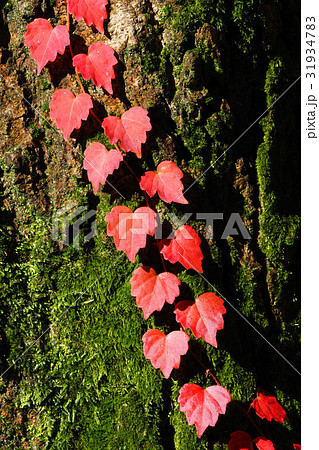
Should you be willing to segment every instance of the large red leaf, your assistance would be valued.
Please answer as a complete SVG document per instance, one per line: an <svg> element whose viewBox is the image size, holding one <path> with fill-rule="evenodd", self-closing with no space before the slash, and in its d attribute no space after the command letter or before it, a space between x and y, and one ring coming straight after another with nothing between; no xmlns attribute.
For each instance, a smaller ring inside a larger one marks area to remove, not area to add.
<svg viewBox="0 0 319 450"><path fill-rule="evenodd" d="M274 446L272 442L263 437L258 437L253 440L249 434L243 431L236 431L231 434L231 438L228 444L228 450L253 450L253 444L254 442L259 450L274 450Z"/></svg>
<svg viewBox="0 0 319 450"><path fill-rule="evenodd" d="M99 42L96 42L88 49L88 55L84 54L76 54L73 59L73 64L83 77L87 81L90 77L98 88L102 86L109 94L113 94L112 82L111 80L115 78L115 74L113 66L116 65L118 61L114 55L114 50L109 46Z"/></svg>
<svg viewBox="0 0 319 450"><path fill-rule="evenodd" d="M201 240L196 231L188 225L183 225L176 230L174 239L169 240L164 238L160 243L160 252L163 254L164 258L168 260L172 263L180 262L186 269L194 269L201 273L203 272L201 261L204 257L200 248Z"/></svg>
<svg viewBox="0 0 319 450"><path fill-rule="evenodd" d="M143 349L145 357L151 361L153 367L160 368L165 378L169 378L170 375L173 368L179 368L181 356L187 353L188 349L188 342L189 338L187 334L182 331L174 331L166 335L161 331L156 329L148 330L143 336L142 339L144 343Z"/></svg>
<svg viewBox="0 0 319 450"><path fill-rule="evenodd" d="M138 268L134 271L133 276L130 281L131 285L131 294L136 297L137 306L143 310L144 318L147 319L155 310L160 311L164 305L165 301L172 304L177 296L179 296L179 288L180 282L176 275L168 272L164 272L157 275L154 269L150 267L143 266Z"/></svg>
<svg viewBox="0 0 319 450"><path fill-rule="evenodd" d="M185 384L180 390L180 394L177 401L179 402L181 411L185 412L188 424L190 425L195 424L198 437L200 437L208 426L215 426L218 419L219 414L225 414L227 405L232 400L228 390L221 386L211 386L205 389L204 389L197 385L192 383L190 384Z"/></svg>
<svg viewBox="0 0 319 450"><path fill-rule="evenodd" d="M123 250L131 261L134 262L138 251L146 246L146 242L147 234L154 236L156 221L156 212L148 207L141 207L136 209L133 214L131 209L125 206L117 206L112 209L110 213L106 215L105 219L108 223L107 228L107 234L114 237L114 242L118 251Z"/></svg>
<svg viewBox="0 0 319 450"><path fill-rule="evenodd" d="M228 449L231 450L252 450L252 440L251 436L247 433L243 431L236 431L231 433L230 437L230 441L228 443Z"/></svg>
<svg viewBox="0 0 319 450"><path fill-rule="evenodd" d="M88 26L93 25L100 33L104 34L104 28L103 24L105 19L108 17L106 7L108 0L68 0L68 4L69 12L72 13L77 21L81 20L83 18Z"/></svg>
<svg viewBox="0 0 319 450"><path fill-rule="evenodd" d="M27 31L25 35L25 45L30 47L30 55L37 63L37 75L39 75L43 67L50 61L54 61L56 58L58 53L63 54L66 47L70 44L69 31L67 27L59 24L57 27L53 28L49 21L45 19L39 18L27 25Z"/></svg>
<svg viewBox="0 0 319 450"><path fill-rule="evenodd" d="M301 450L301 445L299 444L293 444L293 448L296 450Z"/></svg>
<svg viewBox="0 0 319 450"><path fill-rule="evenodd" d="M141 107L137 106L131 108L124 113L121 118L113 116L106 117L103 121L102 125L104 129L105 134L109 139L111 144L119 143L123 151L128 152L130 151L135 153L141 159L141 144L146 142L146 132L152 128L147 111Z"/></svg>
<svg viewBox="0 0 319 450"><path fill-rule="evenodd" d="M140 184L141 189L147 192L150 197L154 196L156 191L162 200L168 203L174 202L185 204L189 203L184 197L182 192L184 187L180 179L183 177L183 172L178 168L174 162L170 161L164 161L157 166L157 173L152 171L148 171L141 177Z"/></svg>
<svg viewBox="0 0 319 450"><path fill-rule="evenodd" d="M123 159L121 152L115 149L107 150L104 145L98 142L94 142L86 149L84 153L85 157L83 165L84 169L86 169L88 173L88 178L92 183L95 195L97 193L100 183L104 184L108 175L112 174L115 169L118 169L120 163Z"/></svg>
<svg viewBox="0 0 319 450"><path fill-rule="evenodd" d="M264 418L270 421L273 419L278 422L282 424L284 420L287 420L287 416L286 413L275 397L270 395L269 393L259 387L257 390L257 396L254 400L251 405L254 409L256 413L260 418L264 419Z"/></svg>
<svg viewBox="0 0 319 450"><path fill-rule="evenodd" d="M89 114L89 110L94 107L90 95L85 93L82 93L76 96L70 91L66 89L61 89L54 92L50 105L50 115L51 119L55 119L58 128L62 130L64 138L67 140L70 136L73 130L80 128L82 120L86 120Z"/></svg>
<svg viewBox="0 0 319 450"><path fill-rule="evenodd" d="M224 325L222 314L226 314L226 310L223 304L223 300L211 292L200 295L194 302L190 301L182 301L177 304L175 309L176 319L185 329L190 328L196 338L200 337L213 346L217 347L216 335L217 331L223 329Z"/></svg>

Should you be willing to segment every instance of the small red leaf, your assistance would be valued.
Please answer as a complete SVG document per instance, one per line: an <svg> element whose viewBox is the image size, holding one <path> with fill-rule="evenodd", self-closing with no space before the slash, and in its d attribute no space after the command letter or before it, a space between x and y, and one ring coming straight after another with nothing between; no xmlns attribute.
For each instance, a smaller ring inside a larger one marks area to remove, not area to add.
<svg viewBox="0 0 319 450"><path fill-rule="evenodd" d="M273 443L265 438L261 437L257 437L257 438L253 440L253 441L259 450L275 450Z"/></svg>
<svg viewBox="0 0 319 450"><path fill-rule="evenodd" d="M293 444L294 449L297 450L301 450L301 445L299 444Z"/></svg>
<svg viewBox="0 0 319 450"><path fill-rule="evenodd" d="M188 202L184 197L182 192L184 187L180 179L183 177L183 172L178 168L174 162L170 161L164 161L157 166L157 173L152 171L148 171L141 177L140 184L141 189L147 192L150 197L154 196L156 191L162 200L168 203L173 201L178 203L187 204Z"/></svg>
<svg viewBox="0 0 319 450"><path fill-rule="evenodd" d="M173 368L179 368L181 356L187 353L188 349L188 343L189 337L182 331L174 331L168 334L167 336L159 330L153 329L148 331L143 335L142 339L144 343L143 350L145 357L150 360L154 368L160 368L165 378L169 378L170 375Z"/></svg>
<svg viewBox="0 0 319 450"><path fill-rule="evenodd" d="M88 55L84 54L77 54L73 59L73 64L86 81L91 78L97 87L102 87L111 94L113 94L112 82L111 80L115 78L115 73L113 67L118 62L114 54L114 50L107 45L97 42L90 47L88 51Z"/></svg>
<svg viewBox="0 0 319 450"><path fill-rule="evenodd" d="M169 240L164 238L160 243L161 252L165 259L169 260L172 263L180 262L186 269L194 269L201 273L203 272L201 262L204 257L200 248L201 240L196 231L188 225L183 225L176 230L174 239Z"/></svg>
<svg viewBox="0 0 319 450"><path fill-rule="evenodd" d="M228 390L221 386L211 386L205 389L204 389L197 385L192 383L190 384L185 384L180 390L180 394L177 401L179 402L181 411L185 412L188 424L190 425L195 424L198 437L200 437L208 426L215 426L218 419L219 414L225 414L227 405L232 400Z"/></svg>
<svg viewBox="0 0 319 450"><path fill-rule="evenodd" d="M132 289L131 290L131 294L136 297L137 306L143 310L144 318L147 319L155 310L160 311L164 305L165 301L171 304L173 303L175 298L179 295L179 288L180 282L176 275L168 272L164 272L157 275L154 269L144 266L146 267L140 267L134 271L133 276L130 281Z"/></svg>
<svg viewBox="0 0 319 450"><path fill-rule="evenodd" d="M84 153L85 157L83 165L84 169L86 169L88 173L88 178L92 183L95 195L97 193L100 183L104 184L108 175L112 174L115 169L118 169L120 163L123 159L122 153L115 149L107 150L104 145L98 142L94 142L86 149Z"/></svg>
<svg viewBox="0 0 319 450"><path fill-rule="evenodd" d="M141 144L146 142L146 132L152 129L151 124L148 116L148 112L141 107L140 106L131 108L124 113L121 118L113 116L106 117L103 121L102 125L104 129L105 134L109 139L111 144L119 143L123 151L128 152L130 151L135 153L141 159Z"/></svg>
<svg viewBox="0 0 319 450"><path fill-rule="evenodd" d="M77 21L81 20L83 18L88 26L94 25L95 28L102 34L104 34L104 28L103 24L105 19L108 17L106 7L108 0L68 0L68 4L69 12L72 13Z"/></svg>
<svg viewBox="0 0 319 450"><path fill-rule="evenodd" d="M224 301L214 294L209 292L201 295L194 302L188 301L182 301L177 304L175 309L176 319L185 329L190 328L196 338L200 337L213 346L217 347L216 335L217 331L223 329L224 323L222 315L226 313L226 309L223 305Z"/></svg>
<svg viewBox="0 0 319 450"><path fill-rule="evenodd" d="M138 251L146 246L146 242L147 234L153 236L155 231L156 221L156 212L148 207L141 207L136 209L133 214L131 209L125 206L117 206L112 209L110 213L106 215L105 219L108 223L107 228L107 234L114 237L114 242L118 251L123 250L131 261L134 262Z"/></svg>
<svg viewBox="0 0 319 450"><path fill-rule="evenodd" d="M81 127L81 120L86 120L89 114L89 110L94 107L90 96L86 93L82 93L76 96L70 91L66 89L61 89L54 92L50 105L50 115L51 119L55 119L58 128L62 130L64 138L67 140L70 136L73 130Z"/></svg>
<svg viewBox="0 0 319 450"><path fill-rule="evenodd" d="M56 58L58 53L63 54L66 48L70 43L68 27L59 24L57 27L53 28L49 21L45 19L39 18L27 25L27 31L25 35L25 45L30 47L30 55L37 63L37 75L39 75L43 67L50 61L54 61Z"/></svg>
<svg viewBox="0 0 319 450"><path fill-rule="evenodd" d="M254 409L256 413L260 418L264 419L264 418L270 421L273 419L278 422L282 424L284 420L287 420L287 416L286 413L275 397L271 395L259 387L257 390L257 398L255 398L251 405Z"/></svg>
<svg viewBox="0 0 319 450"><path fill-rule="evenodd" d="M228 449L231 450L252 450L252 440L251 436L247 433L243 431L236 431L231 433L230 437L230 441L228 443Z"/></svg>

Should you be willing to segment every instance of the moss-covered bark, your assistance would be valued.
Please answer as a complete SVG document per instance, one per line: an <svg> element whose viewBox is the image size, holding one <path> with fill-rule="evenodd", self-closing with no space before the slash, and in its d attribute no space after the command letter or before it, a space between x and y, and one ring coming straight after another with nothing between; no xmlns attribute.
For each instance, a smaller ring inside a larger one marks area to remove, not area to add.
<svg viewBox="0 0 319 450"><path fill-rule="evenodd" d="M110 1L109 40L81 23L74 23L75 31L89 44L99 39L114 46L120 60L113 96L108 96L87 81L86 88L95 99L98 115L122 114L126 107L140 105L149 110L153 128L143 152L142 167L134 156L129 161L138 174L166 159L174 160L183 170L185 188L198 180L186 193L190 205L156 205L166 219L170 211L181 217L188 212L223 212L224 220L214 222L214 239L204 240L204 222L191 217L189 222L203 236L204 274L208 282L179 268L183 298L194 298L205 291L217 289L227 300L224 330L218 332L218 350L193 338L191 346L238 403L247 409L259 385L277 396L291 420L283 425L255 418L264 434L285 449L300 441L300 382L298 373L271 347L270 342L295 368L299 369L299 227L299 84L295 84L272 108L272 104L299 75L299 9L295 2L270 1L176 0ZM226 417L221 416L215 428L209 428L200 440L179 409L177 399L181 384L191 381L206 386L212 382L191 355L184 358L180 369L168 381L143 357L141 336L152 325L167 331L171 325L169 311L165 309L145 322L130 293L130 279L135 266L118 253L106 233L104 216L116 203L134 207L143 203L134 178L124 166L109 180L126 198L125 202L108 184L95 196L83 170L81 155L89 142L103 139L103 132L91 118L81 131L73 133L70 147L52 126L48 113L50 97L57 86L79 92L74 75L67 70L69 54L36 76L35 65L22 41L26 25L36 17L52 18L52 23L66 23L64 2L11 0L1 4L0 21L0 142L1 180L0 263L1 373L47 329L45 333L2 378L0 438L1 448L156 449L193 449L226 448L231 432L241 428L256 437L256 430L233 403L228 406ZM52 240L52 214L67 205L97 210L97 236L77 249ZM239 213L252 237L251 241L236 236L220 239L228 219L233 212ZM150 250L140 252L137 262L160 264ZM75 49L84 45L81 39L74 42ZM270 107L261 120L255 120ZM237 313L241 312L251 325Z"/></svg>

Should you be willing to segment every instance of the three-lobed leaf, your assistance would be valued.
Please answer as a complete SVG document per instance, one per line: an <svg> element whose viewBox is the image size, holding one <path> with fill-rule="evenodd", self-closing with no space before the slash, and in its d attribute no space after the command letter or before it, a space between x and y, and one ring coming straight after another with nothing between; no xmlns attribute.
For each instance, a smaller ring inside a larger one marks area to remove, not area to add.
<svg viewBox="0 0 319 450"><path fill-rule="evenodd" d="M157 173L153 171L148 171L141 177L140 184L141 189L146 191L149 196L152 197L157 193L162 200L168 203L175 202L183 204L187 204L188 202L184 197L182 192L184 187L180 179L183 177L183 172L178 168L174 162L170 161L162 161L157 168Z"/></svg>
<svg viewBox="0 0 319 450"><path fill-rule="evenodd" d="M205 389L193 383L189 383L184 385L180 390L180 394L177 401L180 403L180 410L186 413L186 418L189 425L195 424L198 437L200 437L208 426L215 426L218 419L219 414L225 414L227 405L231 401L231 397L227 389L221 386L210 386Z"/></svg>
<svg viewBox="0 0 319 450"><path fill-rule="evenodd" d="M154 368L159 368L162 372L165 378L169 378L171 373L174 368L179 368L182 355L186 354L188 350L188 345L189 337L184 331L174 331L166 335L161 331L156 329L151 329L144 334L142 338L144 344L143 347L143 351L146 358L150 360Z"/></svg>
<svg viewBox="0 0 319 450"><path fill-rule="evenodd" d="M102 125L106 136L112 145L118 142L123 151L135 153L137 157L141 158L141 144L146 143L146 132L151 130L152 127L146 110L139 106L131 108L124 113L121 118L113 116L109 116L104 119Z"/></svg>
<svg viewBox="0 0 319 450"><path fill-rule="evenodd" d="M113 94L112 81L115 77L114 66L118 62L114 54L114 50L109 46L100 42L96 42L89 47L88 54L78 54L73 57L73 65L83 77L83 78L87 80L91 78L97 87L102 87L111 94Z"/></svg>
<svg viewBox="0 0 319 450"><path fill-rule="evenodd" d="M54 92L50 105L50 117L55 120L57 126L63 133L64 138L67 140L70 136L73 130L80 128L82 120L86 120L89 114L89 110L93 107L93 103L89 94L83 93L76 96L70 91L66 89L61 89Z"/></svg>
<svg viewBox="0 0 319 450"><path fill-rule="evenodd" d="M146 245L147 234L153 236L155 232L156 222L156 212L148 207L142 207L138 208L133 212L129 207L123 206L117 206L112 209L110 213L106 215L105 219L107 223L107 232L108 236L113 236L115 245L118 251L123 250L126 254L131 262L134 262L136 255L140 249L145 247Z"/></svg>
<svg viewBox="0 0 319 450"><path fill-rule="evenodd" d="M146 319L155 311L160 311L166 302L172 304L180 292L179 289L180 282L176 275L168 272L163 272L158 275L153 268L145 266L137 268L134 272L130 281L131 285L131 295L136 297L137 306L143 310L144 318Z"/></svg>
<svg viewBox="0 0 319 450"><path fill-rule="evenodd" d="M176 319L185 329L190 328L195 337L204 339L208 343L215 347L217 347L216 335L217 331L223 329L224 325L224 321L222 315L226 313L226 309L223 305L223 300L211 292L208 292L200 295L194 302L190 301L182 301L177 304L174 311L176 315Z"/></svg>
<svg viewBox="0 0 319 450"><path fill-rule="evenodd" d="M25 45L30 47L30 55L37 63L37 75L39 75L43 67L50 61L54 61L56 58L58 53L63 54L67 46L70 45L69 31L67 27L63 25L58 25L54 29L48 20L39 17L27 25L27 31L25 35Z"/></svg>
<svg viewBox="0 0 319 450"><path fill-rule="evenodd" d="M203 272L201 261L204 257L200 248L201 240L196 231L190 225L183 225L177 229L175 233L174 239L163 239L159 244L160 252L163 254L164 258L168 260L172 263L180 262L186 269L193 269L201 273Z"/></svg>
<svg viewBox="0 0 319 450"><path fill-rule="evenodd" d="M83 164L84 169L86 169L88 174L88 178L91 182L93 186L94 194L98 192L99 184L104 184L108 175L110 175L119 167L120 163L123 159L121 152L115 149L107 150L104 145L98 142L94 142L86 149L84 153L85 157Z"/></svg>
<svg viewBox="0 0 319 450"><path fill-rule="evenodd" d="M68 0L68 9L70 13L74 15L77 21L83 19L88 26L92 25L102 34L104 34L104 22L108 16L106 6L108 4L108 0Z"/></svg>
<svg viewBox="0 0 319 450"><path fill-rule="evenodd" d="M272 396L267 392L261 388L257 388L257 396L249 407L253 408L258 416L263 419L265 418L269 421L274 420L282 424L287 419L287 415L285 411L274 396Z"/></svg>

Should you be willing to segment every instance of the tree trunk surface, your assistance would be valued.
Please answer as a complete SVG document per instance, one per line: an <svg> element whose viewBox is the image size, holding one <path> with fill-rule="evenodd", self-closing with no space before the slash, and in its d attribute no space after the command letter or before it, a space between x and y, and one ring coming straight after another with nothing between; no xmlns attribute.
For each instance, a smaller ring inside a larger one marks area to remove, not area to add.
<svg viewBox="0 0 319 450"><path fill-rule="evenodd" d="M192 300L208 290L223 298L226 309L224 329L217 333L218 349L191 337L191 346L200 363L189 354L182 358L181 366L166 380L143 355L142 335L152 326L167 332L174 329L170 304L145 321L131 294L130 278L140 262L161 271L159 258L151 245L140 251L134 265L114 247L113 239L107 236L105 216L116 204L136 208L145 204L136 180L124 164L95 195L83 166L84 150L94 140L108 145L99 122L91 115L66 143L49 114L49 106L54 90L65 88L77 95L82 91L72 68L70 50L47 64L38 77L35 63L23 41L27 24L39 17L50 19L52 26L67 24L66 3L59 0L11 1L0 3L0 257L0 345L1 349L0 448L59 449L226 449L232 432L242 429L254 438L262 434L276 444L276 448L293 449L292 443L300 443L300 145L299 122L300 99L299 62L300 3L295 1L187 0L110 0L104 34L71 17L73 52L80 53L96 41L111 45L119 61L111 95L89 81L81 80L93 99L95 115L101 120L108 115L121 116L129 107L140 106L148 110L152 126L140 160L131 153L126 157L139 178L145 170L154 170L161 161L172 160L182 169L187 205L167 204L153 197L151 204L162 214L167 234L173 227L173 214L181 220L188 213L188 222L202 237L204 277L179 265L171 266L181 281L181 298ZM189 426L177 400L181 386L192 381L204 387L215 383L202 366L207 367L232 396L225 415L220 415L216 427L209 427L199 439L194 425ZM290 422L269 422L250 413L258 430L243 412L252 403L259 386L274 395L287 413ZM80 235L75 232L75 221L86 214ZM204 222L203 214L216 214L211 224ZM95 237L85 240L93 229ZM67 220L70 228L62 230Z"/></svg>

